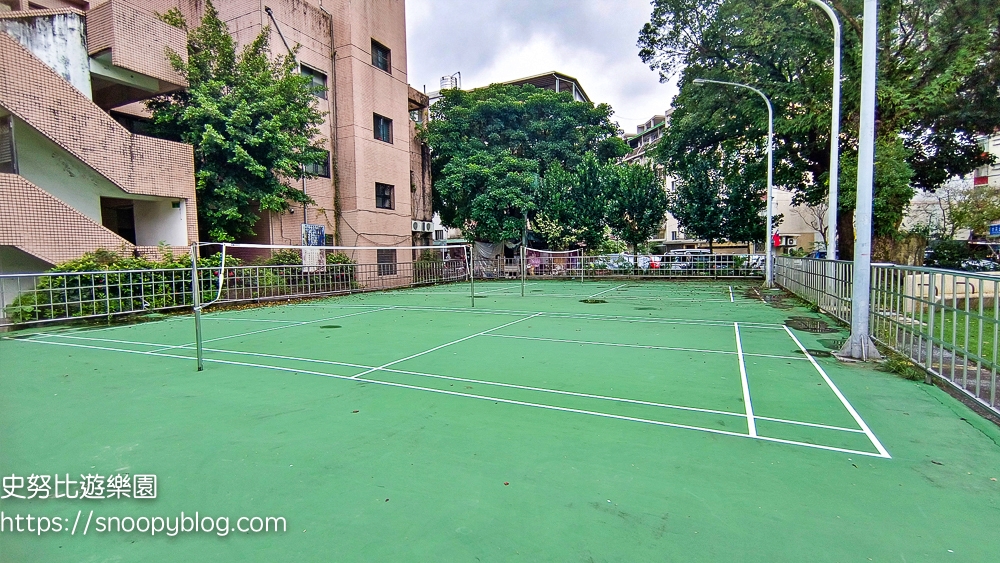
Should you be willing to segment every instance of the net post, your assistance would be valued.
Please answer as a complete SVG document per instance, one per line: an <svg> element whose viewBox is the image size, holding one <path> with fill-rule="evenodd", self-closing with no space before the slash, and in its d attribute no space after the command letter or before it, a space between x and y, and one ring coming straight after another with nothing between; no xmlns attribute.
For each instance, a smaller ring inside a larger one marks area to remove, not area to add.
<svg viewBox="0 0 1000 563"><path fill-rule="evenodd" d="M526 261L526 250L527 234L528 222L527 213L524 211L524 228L522 236L521 255L521 297L523 298L525 295Z"/></svg>
<svg viewBox="0 0 1000 563"><path fill-rule="evenodd" d="M193 308L195 321L197 366L199 372L204 370L203 357L203 340L202 336L200 282L198 275L197 260L197 243L192 243L190 252L191 256L192 283Z"/></svg>
<svg viewBox="0 0 1000 563"><path fill-rule="evenodd" d="M475 297L474 274L474 269L473 246L469 246L466 250L467 254L467 262L469 265L470 289L471 307L474 308L475 306Z"/></svg>

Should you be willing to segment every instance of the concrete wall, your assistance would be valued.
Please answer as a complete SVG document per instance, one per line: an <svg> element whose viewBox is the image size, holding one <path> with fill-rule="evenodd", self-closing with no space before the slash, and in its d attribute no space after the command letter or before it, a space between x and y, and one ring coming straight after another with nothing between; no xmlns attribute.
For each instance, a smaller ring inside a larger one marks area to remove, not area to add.
<svg viewBox="0 0 1000 563"><path fill-rule="evenodd" d="M49 268L49 264L16 248L7 246L0 246L0 276L5 275L40 272ZM0 318L4 317L4 308L13 302L20 294L33 288L34 284L33 278L11 278L0 278Z"/></svg>
<svg viewBox="0 0 1000 563"><path fill-rule="evenodd" d="M171 204L179 199L138 196L127 193L25 123L15 118L14 134L20 175L98 224L102 224L101 197L128 199L135 201L135 223L138 246L156 246L162 241L174 246L187 246L187 220L185 204L176 209Z"/></svg>
<svg viewBox="0 0 1000 563"><path fill-rule="evenodd" d="M0 28L29 50L39 59L87 97L92 98L89 64L85 32L84 17L78 13L67 12L38 18L14 18L9 14L0 14Z"/></svg>
<svg viewBox="0 0 1000 563"><path fill-rule="evenodd" d="M187 245L186 220L186 211L185 206L181 205L176 208L171 200L159 200L153 201L135 200L134 205L134 213L137 243L138 246L156 246L162 243L172 246L183 246Z"/></svg>

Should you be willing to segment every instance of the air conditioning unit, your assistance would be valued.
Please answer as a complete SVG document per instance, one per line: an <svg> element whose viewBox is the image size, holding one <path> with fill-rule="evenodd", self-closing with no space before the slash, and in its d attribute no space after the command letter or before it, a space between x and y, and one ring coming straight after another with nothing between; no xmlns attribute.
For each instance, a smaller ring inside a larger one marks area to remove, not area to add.
<svg viewBox="0 0 1000 563"><path fill-rule="evenodd" d="M411 231L416 232L422 232L423 230L423 222L421 221L411 221Z"/></svg>
<svg viewBox="0 0 1000 563"><path fill-rule="evenodd" d="M432 232L434 231L434 227L433 222L429 221L424 221L423 224L423 232Z"/></svg>

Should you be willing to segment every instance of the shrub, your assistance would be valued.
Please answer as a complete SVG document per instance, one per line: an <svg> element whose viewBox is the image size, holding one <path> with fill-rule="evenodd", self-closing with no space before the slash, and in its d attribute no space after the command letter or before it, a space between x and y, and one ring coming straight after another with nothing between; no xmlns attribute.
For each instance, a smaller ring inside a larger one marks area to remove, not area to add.
<svg viewBox="0 0 1000 563"><path fill-rule="evenodd" d="M65 262L49 270L50 275L41 276L35 288L20 295L4 309L5 315L16 324L41 320L109 315L191 305L191 264L189 256L176 257L166 251L162 260L155 261L142 257L124 256L112 251L101 249L85 254L77 259ZM221 261L221 253L198 259L199 268L219 267ZM226 266L240 265L238 259L227 255ZM203 297L211 296L211 290L205 288L203 283Z"/></svg>

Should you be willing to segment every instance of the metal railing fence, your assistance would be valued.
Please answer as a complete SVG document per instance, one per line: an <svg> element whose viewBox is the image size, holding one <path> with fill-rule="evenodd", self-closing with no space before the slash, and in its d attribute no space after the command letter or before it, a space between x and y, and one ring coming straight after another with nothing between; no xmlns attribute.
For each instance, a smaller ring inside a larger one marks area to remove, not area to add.
<svg viewBox="0 0 1000 563"><path fill-rule="evenodd" d="M994 412L1000 415L1000 398L998 394L998 344L1000 340L1000 276L988 274L874 263L872 267L872 286L870 316L871 336L877 341L903 355L928 372L940 378ZM779 285L812 303L839 320L849 324L851 319L852 264L848 262L780 257L776 260L775 280Z"/></svg>
<svg viewBox="0 0 1000 563"><path fill-rule="evenodd" d="M0 275L0 327L177 310L193 307L191 269L119 270ZM469 263L463 258L442 260L421 260L392 263L332 264L322 266L280 265L257 266L253 265L226 266L222 271L222 289L219 293L220 267L198 267L202 303L216 300L223 304L315 297L464 281L469 280ZM763 257L749 255L639 256L620 254L597 256L559 256L529 257L524 263L524 274L531 279L579 279L583 281L602 279L762 278ZM516 279L521 276L522 264L520 258L492 260L477 259L472 264L476 280Z"/></svg>
<svg viewBox="0 0 1000 563"><path fill-rule="evenodd" d="M80 319L90 319L191 308L194 304L190 268L173 269L121 270L0 275L0 326L25 325ZM463 258L458 260L401 262L392 264L334 264L323 266L286 265L278 266L250 266L198 267L201 302L213 301L219 294L219 303L228 304L312 297L391 289L468 280L468 263ZM219 293L220 271L223 282Z"/></svg>

